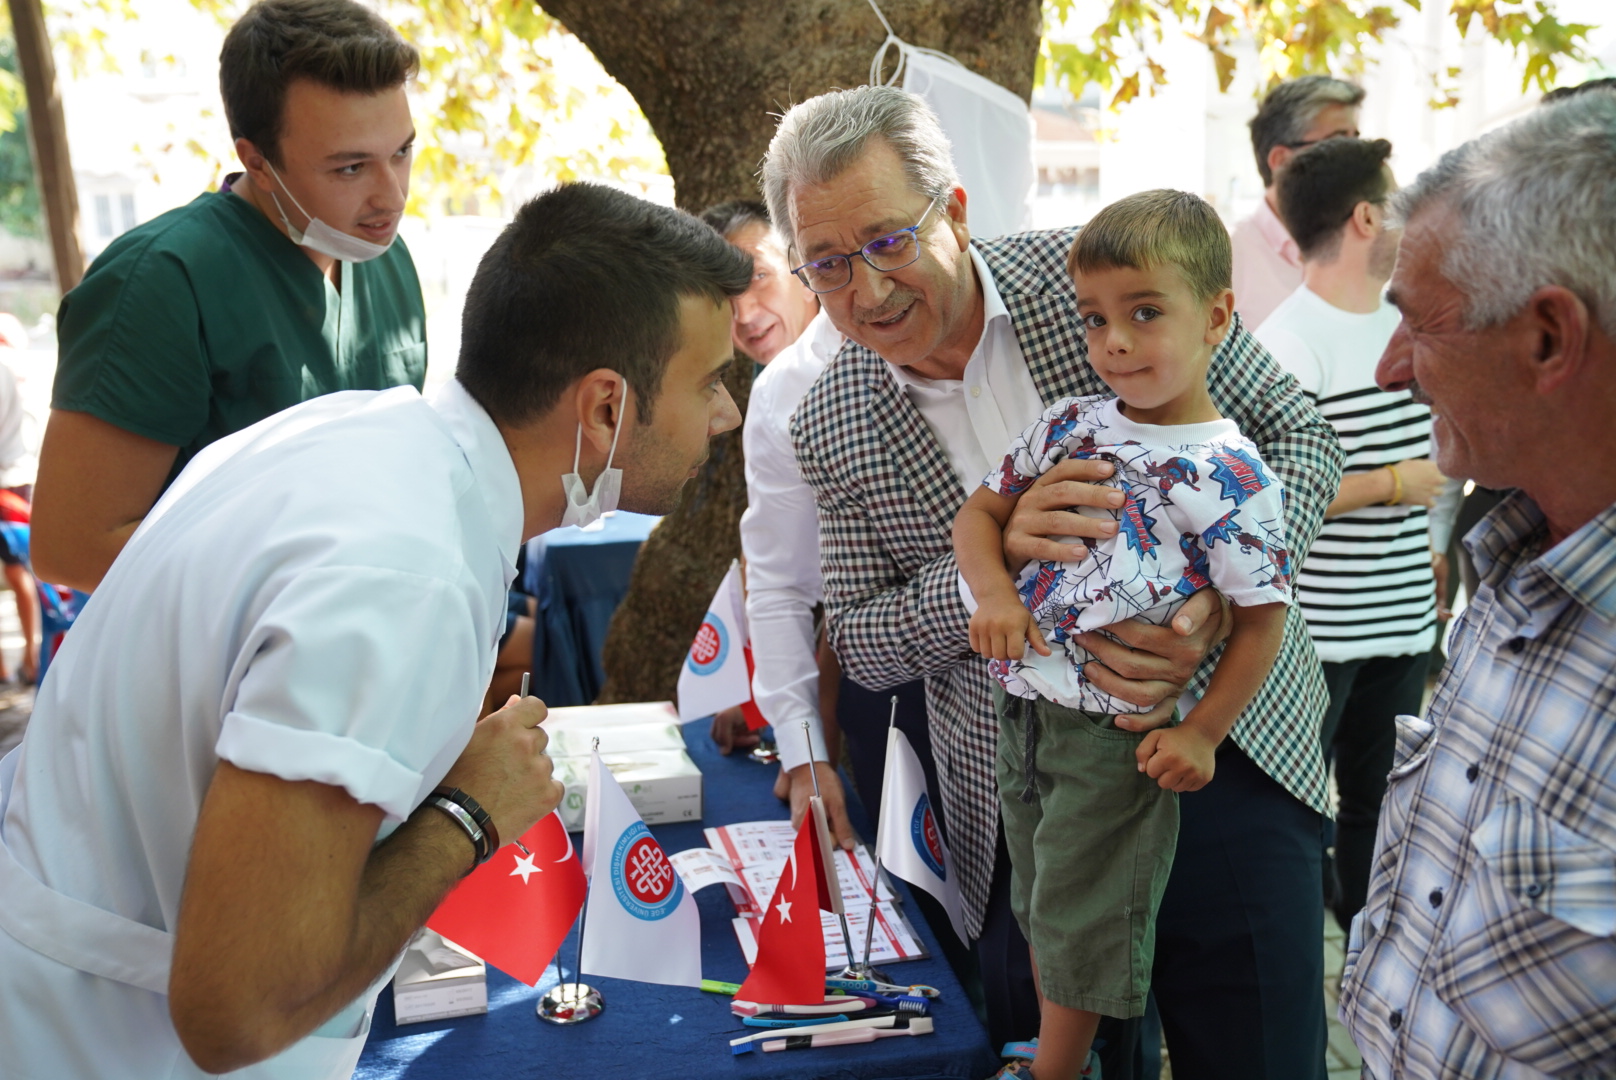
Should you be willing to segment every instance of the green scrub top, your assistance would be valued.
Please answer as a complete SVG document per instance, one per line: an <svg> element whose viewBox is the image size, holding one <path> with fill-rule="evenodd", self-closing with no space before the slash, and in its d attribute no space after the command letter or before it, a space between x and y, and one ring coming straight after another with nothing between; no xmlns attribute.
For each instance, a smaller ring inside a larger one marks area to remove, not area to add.
<svg viewBox="0 0 1616 1080"><path fill-rule="evenodd" d="M63 297L58 319L59 356L51 407L88 413L125 430L180 448L170 480L207 444L304 400L337 391L423 384L426 361L425 318L421 290L410 255L401 238L382 257L362 263L342 263L340 292L304 252L243 197L211 191L122 235L98 256L80 284Z"/></svg>

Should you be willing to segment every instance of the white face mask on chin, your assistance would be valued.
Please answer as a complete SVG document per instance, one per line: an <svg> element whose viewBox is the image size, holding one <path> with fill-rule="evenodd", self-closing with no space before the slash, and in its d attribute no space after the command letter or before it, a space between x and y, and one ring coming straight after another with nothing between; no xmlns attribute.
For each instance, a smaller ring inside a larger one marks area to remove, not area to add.
<svg viewBox="0 0 1616 1080"><path fill-rule="evenodd" d="M301 231L292 225L274 192L269 192L289 237L294 243L341 262L359 263L375 259L388 251L396 234L385 244L376 244L336 229L307 213L287 189L275 168L266 158L264 163L298 211L309 218L308 226Z"/></svg>
<svg viewBox="0 0 1616 1080"><path fill-rule="evenodd" d="M577 430L573 471L560 477L567 503L561 523L562 527L591 525L605 514L616 510L621 492L622 470L611 466L624 421L624 412L620 410L618 423L615 429L606 466L597 478L593 491L588 492L578 472L581 452L581 422ZM624 379L624 405L626 406L628 387Z"/></svg>

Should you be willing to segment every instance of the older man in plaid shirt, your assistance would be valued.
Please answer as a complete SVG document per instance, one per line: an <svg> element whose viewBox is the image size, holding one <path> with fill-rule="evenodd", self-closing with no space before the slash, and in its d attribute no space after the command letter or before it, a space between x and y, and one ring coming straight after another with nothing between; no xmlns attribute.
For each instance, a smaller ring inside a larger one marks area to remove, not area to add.
<svg viewBox="0 0 1616 1080"><path fill-rule="evenodd" d="M1086 362L1085 338L1065 260L1076 230L1028 233L973 243L948 144L923 101L892 87L864 87L807 100L783 117L763 168L763 184L772 217L792 241L794 266L848 342L808 394L792 421L796 458L818 504L828 632L848 675L874 690L923 676L949 838L960 869L967 932L977 941L994 1033L1035 1031L1038 1015L1005 1011L1006 1001L1031 992L1025 945L1011 917L993 770L996 728L985 664L971 651L949 530L958 507L1047 401L1106 389ZM1301 620L1293 611L1273 674L1220 750L1216 780L1182 800L1184 829L1159 923L1155 983L1176 1077L1323 1078L1320 827L1327 804L1317 731L1325 702L1322 674ZM1339 483L1341 455L1333 430L1247 332L1237 326L1213 360L1209 380L1214 401L1258 446L1287 489L1286 532L1301 560ZM1087 672L1094 683L1141 708L1117 726L1138 731L1165 721L1184 687L1203 688L1220 638L1219 599L1208 589L1190 600L1178 630L1127 623L1114 627L1118 642L1088 634L1083 643L1104 661ZM1116 524L1067 512L1078 505L1107 506L1114 492L1093 484L1105 463L1080 461L1052 469L1022 500L1006 546L1022 557L1078 557L1048 537L1105 536ZM1108 1080L1128 1075L1114 1056L1104 1064Z"/></svg>
<svg viewBox="0 0 1616 1080"><path fill-rule="evenodd" d="M1365 1075L1383 1080L1520 1080L1549 1076L1616 1076L1616 449L1616 94L1606 91L1554 104L1451 152L1397 199L1407 226L1390 296L1405 316L1376 373L1384 389L1408 388L1432 406L1437 460L1444 473L1513 492L1466 537L1481 583L1454 632L1449 662L1426 718L1401 717L1397 755L1381 818L1368 904L1354 922L1340 1010L1365 1058Z"/></svg>

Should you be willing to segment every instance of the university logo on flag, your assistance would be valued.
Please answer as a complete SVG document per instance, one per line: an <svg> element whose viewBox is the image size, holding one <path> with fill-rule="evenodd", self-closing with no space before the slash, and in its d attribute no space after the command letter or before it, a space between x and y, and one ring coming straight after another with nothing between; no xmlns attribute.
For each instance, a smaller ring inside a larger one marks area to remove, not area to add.
<svg viewBox="0 0 1616 1080"><path fill-rule="evenodd" d="M684 896L683 884L661 848L650 835L643 822L636 822L620 836L614 848L611 867L613 889L619 901L627 912L642 920L654 921L666 918L677 909Z"/></svg>
<svg viewBox="0 0 1616 1080"><path fill-rule="evenodd" d="M729 654L731 635L722 617L709 609L689 651L687 662L690 671L697 676L708 676L721 669Z"/></svg>
<svg viewBox="0 0 1616 1080"><path fill-rule="evenodd" d="M948 877L945 854L940 833L931 806L928 793L922 792L915 807L911 821L911 838L916 852L925 864L939 879L946 881Z"/></svg>

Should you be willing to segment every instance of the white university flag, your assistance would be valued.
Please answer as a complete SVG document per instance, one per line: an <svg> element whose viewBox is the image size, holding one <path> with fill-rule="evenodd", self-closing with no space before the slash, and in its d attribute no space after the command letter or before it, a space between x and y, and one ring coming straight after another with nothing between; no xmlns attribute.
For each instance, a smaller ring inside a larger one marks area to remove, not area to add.
<svg viewBox="0 0 1616 1080"><path fill-rule="evenodd" d="M677 686L680 721L700 719L724 709L743 704L751 699L750 681L744 652L749 640L744 614L744 594L738 564L734 561L718 588L682 666Z"/></svg>
<svg viewBox="0 0 1616 1080"><path fill-rule="evenodd" d="M581 965L583 973L645 982L699 987L701 980L699 911L692 896L597 752L592 755L589 789L590 819L599 834L585 839L592 861Z"/></svg>
<svg viewBox="0 0 1616 1080"><path fill-rule="evenodd" d="M914 886L926 890L943 905L961 942L966 942L958 880L951 859L938 828L921 764L905 736L895 725L889 732L877 841L878 855L884 868Z"/></svg>

